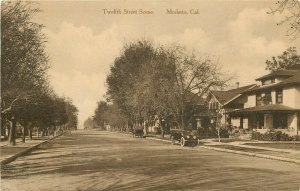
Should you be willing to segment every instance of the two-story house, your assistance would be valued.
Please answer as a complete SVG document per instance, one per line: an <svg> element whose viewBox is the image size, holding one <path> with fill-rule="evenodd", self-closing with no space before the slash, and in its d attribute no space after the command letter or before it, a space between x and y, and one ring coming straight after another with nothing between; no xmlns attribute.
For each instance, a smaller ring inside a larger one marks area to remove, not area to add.
<svg viewBox="0 0 300 191"><path fill-rule="evenodd" d="M240 118L243 122L243 128L248 128L249 130L253 130L264 133L270 129L279 130L290 135L297 135L299 130L299 125L300 117L299 119L300 105L300 70L279 70L256 79L260 84L256 87L242 93L247 96L247 101L244 105L244 108L228 112L231 118Z"/></svg>
<svg viewBox="0 0 300 191"><path fill-rule="evenodd" d="M227 113L234 110L244 108L244 104L247 100L247 96L245 96L241 93L247 90L251 90L251 89L256 87L256 84L249 85L247 86L239 87L239 83L237 83L237 88L224 91L210 91L210 92L207 97L208 104L209 106L209 110L211 113L215 113L215 118L218 114L219 115L221 124L223 126L228 125L229 121L228 118ZM232 119L231 122L235 126L239 126L240 124L240 120L238 117L236 120Z"/></svg>

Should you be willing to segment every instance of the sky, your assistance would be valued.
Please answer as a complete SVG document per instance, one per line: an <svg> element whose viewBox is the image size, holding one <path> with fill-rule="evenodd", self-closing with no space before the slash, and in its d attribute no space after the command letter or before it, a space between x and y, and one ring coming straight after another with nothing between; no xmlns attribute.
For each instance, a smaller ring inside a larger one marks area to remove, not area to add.
<svg viewBox="0 0 300 191"><path fill-rule="evenodd" d="M36 2L36 6L43 10L33 20L46 26L43 30L47 37L47 44L46 49L49 55L51 67L49 71L50 83L58 95L70 97L79 110L79 122L81 127L84 120L93 115L98 101L105 100L106 87L105 81L114 60L121 52L124 43L140 39L148 39L157 44L170 46L174 43L184 45L189 51L195 51L201 55L208 55L216 59L223 67L223 71L236 77L231 83L240 82L241 86L255 83L255 79L267 73L265 69L265 61L273 56L279 55L290 46L295 46L300 53L300 38L294 40L286 35L287 25L276 26L282 19L282 15L271 15L266 13L274 6L274 1L228 1L217 0L197 1L183 1L169 0L161 1L156 0L146 1L134 1L130 0L116 1L107 1L50 1ZM139 10L154 12L152 14L126 14L124 9L132 11ZM166 14L169 9L174 11L178 9L188 12L188 14ZM103 10L116 11L120 10L122 14L107 14ZM197 14L190 14L192 8Z"/></svg>

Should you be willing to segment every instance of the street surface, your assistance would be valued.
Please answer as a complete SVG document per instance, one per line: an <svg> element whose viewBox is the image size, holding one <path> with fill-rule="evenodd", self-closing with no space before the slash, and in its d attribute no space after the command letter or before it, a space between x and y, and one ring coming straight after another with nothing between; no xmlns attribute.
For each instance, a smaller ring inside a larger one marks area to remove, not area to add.
<svg viewBox="0 0 300 191"><path fill-rule="evenodd" d="M300 187L300 165L278 161L208 150L201 148L183 148L178 145L172 145L165 143L113 133L90 130L86 131L76 131L71 134L60 137L48 144L19 159L1 168L1 190L6 191L96 191L152 190L231 190L293 190L298 191Z"/></svg>

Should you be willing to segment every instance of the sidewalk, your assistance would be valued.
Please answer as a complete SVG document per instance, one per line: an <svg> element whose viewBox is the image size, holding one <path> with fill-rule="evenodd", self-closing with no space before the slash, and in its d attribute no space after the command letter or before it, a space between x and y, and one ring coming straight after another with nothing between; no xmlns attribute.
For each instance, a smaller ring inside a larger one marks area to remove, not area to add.
<svg viewBox="0 0 300 191"><path fill-rule="evenodd" d="M208 149L213 150L224 152L239 154L264 158L275 160L278 160L287 162L291 162L295 163L300 164L300 151L296 150L288 149L284 149L274 148L263 146L265 147L246 145L244 144L255 143L261 143L257 141L250 142L236 141L227 143L221 142L216 142L212 140L214 139L205 139L200 141L203 143L197 147L199 148L200 147ZM146 137L146 139L171 143L170 138L169 140L170 135L165 135L165 139L162 139L161 135L155 135L150 137ZM265 142L260 142L263 143L267 143Z"/></svg>
<svg viewBox="0 0 300 191"><path fill-rule="evenodd" d="M31 151L41 145L57 137L57 136L54 137L45 137L35 138L31 140L30 139L26 139L24 144L23 142L19 139L16 140L16 145L14 146L9 145L8 142L9 141L1 142L0 143L0 153L1 153L0 157L1 165L4 165L10 162L11 162L20 156L21 156Z"/></svg>

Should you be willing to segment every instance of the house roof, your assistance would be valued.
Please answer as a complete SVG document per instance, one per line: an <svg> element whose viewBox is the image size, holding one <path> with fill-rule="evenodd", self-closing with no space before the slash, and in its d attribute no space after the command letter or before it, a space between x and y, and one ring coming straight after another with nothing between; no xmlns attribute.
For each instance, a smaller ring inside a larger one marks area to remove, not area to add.
<svg viewBox="0 0 300 191"><path fill-rule="evenodd" d="M300 70L296 71L298 72L295 72L293 76L277 84L280 85L293 84L297 83L295 84L300 84Z"/></svg>
<svg viewBox="0 0 300 191"><path fill-rule="evenodd" d="M289 112L300 111L300 109L296 109L285 105L279 104L272 104L268 105L258 106L242 109L226 112L232 115L246 114L248 113L255 112L259 113L260 112Z"/></svg>
<svg viewBox="0 0 300 191"><path fill-rule="evenodd" d="M210 117L215 116L215 113L214 113L210 111L206 110L207 111L202 111L193 115L196 117Z"/></svg>
<svg viewBox="0 0 300 191"><path fill-rule="evenodd" d="M275 71L263 76L256 79L257 81L269 79L275 77L289 77L294 75L298 70L277 70L279 71Z"/></svg>
<svg viewBox="0 0 300 191"><path fill-rule="evenodd" d="M223 105L225 105L229 102L235 99L241 95L241 93L256 86L257 85L253 84L251 85L245 86L238 88L225 91L211 91L211 95L212 93L218 101Z"/></svg>
<svg viewBox="0 0 300 191"><path fill-rule="evenodd" d="M274 84L266 85L262 86L258 86L251 89L245 91L244 93L248 93L261 90L276 88L290 85L300 84L300 70L294 70L294 71L290 73L294 74L292 75L286 79L278 83ZM291 71L290 69L289 71Z"/></svg>
<svg viewBox="0 0 300 191"><path fill-rule="evenodd" d="M187 92L186 95L186 100L188 100L188 102L192 102L197 105L205 105L206 103L205 99L204 99L197 94L192 92Z"/></svg>

